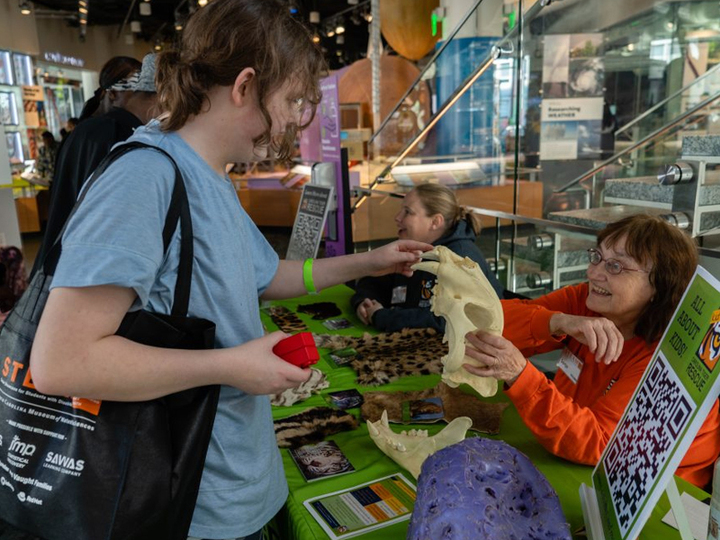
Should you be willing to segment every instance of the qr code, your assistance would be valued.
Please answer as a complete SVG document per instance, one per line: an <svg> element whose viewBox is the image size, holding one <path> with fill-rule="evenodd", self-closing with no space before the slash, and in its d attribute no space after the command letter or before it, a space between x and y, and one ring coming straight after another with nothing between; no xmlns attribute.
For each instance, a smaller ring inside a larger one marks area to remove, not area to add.
<svg viewBox="0 0 720 540"><path fill-rule="evenodd" d="M316 248L323 222L322 218L301 213L298 213L291 237L291 242L289 248L288 253L298 254L297 258L314 257Z"/></svg>
<svg viewBox="0 0 720 540"><path fill-rule="evenodd" d="M650 372L640 388L627 414L617 429L616 436L604 457L603 463L607 476L611 496L622 534L626 533L659 473L674 444L691 418L696 406L662 354L658 354Z"/></svg>

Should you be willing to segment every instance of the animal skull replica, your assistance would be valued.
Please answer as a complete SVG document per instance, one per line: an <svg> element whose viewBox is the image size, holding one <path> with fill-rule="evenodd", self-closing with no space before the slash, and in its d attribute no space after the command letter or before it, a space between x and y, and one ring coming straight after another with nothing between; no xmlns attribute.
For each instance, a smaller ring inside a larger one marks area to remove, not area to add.
<svg viewBox="0 0 720 540"><path fill-rule="evenodd" d="M412 269L426 271L437 275L437 282L433 289L433 296L431 300L432 313L444 317L446 324L444 341L449 343L449 353L442 358L443 368L442 380L449 386L456 387L463 383L468 384L483 396L488 397L497 393L497 379L474 376L462 368L463 363L481 365L477 361L465 355L465 334L480 329L496 335L502 335L504 321L502 307L496 293L476 262L459 256L444 246L438 246L434 249L422 254L423 262L414 265Z"/></svg>
<svg viewBox="0 0 720 540"><path fill-rule="evenodd" d="M367 423L369 433L371 438L381 451L412 474L417 479L420 473L422 465L426 458L441 449L464 440L466 432L472 425L472 420L467 417L457 417L438 433L429 437L427 430L417 430L403 431L399 434L392 431L389 426L387 411L383 411L381 419L374 423L369 421Z"/></svg>

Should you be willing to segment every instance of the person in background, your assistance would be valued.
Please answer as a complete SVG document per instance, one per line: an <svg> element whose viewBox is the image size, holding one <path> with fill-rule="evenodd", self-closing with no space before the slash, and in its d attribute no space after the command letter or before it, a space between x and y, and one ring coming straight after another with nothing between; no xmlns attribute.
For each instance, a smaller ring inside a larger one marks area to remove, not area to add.
<svg viewBox="0 0 720 540"><path fill-rule="evenodd" d="M503 301L505 325L503 336L493 336L484 332L467 334L466 354L482 363L484 367L465 366L468 372L505 381L505 390L525 423L548 451L573 462L596 465L639 382L698 264L697 247L689 236L655 216L635 215L609 225L598 234L597 247L588 250L587 282L563 288L534 300ZM700 487L707 487L712 477L713 465L720 452L720 416L716 405L705 421L675 474ZM550 382L526 357L556 349L564 349L555 379Z"/></svg>
<svg viewBox="0 0 720 540"><path fill-rule="evenodd" d="M499 297L503 297L504 289L490 269L482 253L474 242L481 229L480 216L467 211L464 207L459 205L454 192L447 187L437 184L420 184L406 194L400 210L395 217L399 237L429 243L435 246L443 245L461 256L470 258L478 264ZM430 312L430 301L436 277L429 273L418 270L410 278L396 274L379 277L364 277L356 283L356 292L351 299L351 306L363 323L372 325L380 331L392 332L407 328L432 328L444 332L445 321Z"/></svg>
<svg viewBox="0 0 720 540"><path fill-rule="evenodd" d="M59 145L59 149L65 141L66 141L70 134L74 129L78 125L79 119L75 117L72 117L67 120L65 127L61 128L60 131L61 139Z"/></svg>
<svg viewBox="0 0 720 540"><path fill-rule="evenodd" d="M155 67L155 55L147 55L142 63L128 57L116 57L106 63L100 75L101 86L85 105L80 121L60 149L55 166L54 180L51 186L47 225L31 274L34 274L60 233L75 203L83 185L100 162L116 143L126 140L138 127L146 123L155 113L156 95L154 83ZM97 110L102 110L107 104L111 108L103 115L93 116Z"/></svg>
<svg viewBox="0 0 720 540"><path fill-rule="evenodd" d="M66 123L66 130L68 134L72 132L75 128L77 125L79 121L79 119L75 117L69 117Z"/></svg>
<svg viewBox="0 0 720 540"><path fill-rule="evenodd" d="M0 327L10 311L26 289L28 284L23 254L20 249L14 246L0 246Z"/></svg>
<svg viewBox="0 0 720 540"><path fill-rule="evenodd" d="M90 99L85 102L77 123L82 122L92 117L100 116L115 108L123 108L124 101L129 97L127 93L131 88L134 78L141 68L142 63L133 57L119 56L110 59L101 69L99 77L99 85Z"/></svg>
<svg viewBox="0 0 720 540"><path fill-rule="evenodd" d="M282 507L289 492L272 422L269 395L297 386L309 378L311 370L298 368L275 355L271 350L286 335L279 331L265 336L260 318L259 298L270 300L294 297L366 275L400 271L409 274L420 253L432 246L404 239L366 253L306 261L281 261L242 207L225 169L228 163L261 161L271 156L286 162L291 155L298 131L310 123L320 99L320 77L327 71L322 53L312 41L310 30L290 14L283 0L215 0L189 17L178 50L159 54L156 80L163 116L136 131L130 139L160 147L174 158L185 180L193 226L194 258L188 316L208 319L216 324L215 350L176 350L145 346L114 335L121 320L132 307L168 314L172 308L180 245L180 231L176 231L167 251L163 250L163 228L174 185L175 171L167 157L152 149L135 149L111 164L87 192L62 238L62 250L32 349L33 382L40 392L55 395L81 395L103 400L141 401L208 384L223 385L189 534L195 539L259 539L263 527Z"/></svg>
<svg viewBox="0 0 720 540"><path fill-rule="evenodd" d="M36 164L36 171L44 184L48 185L53 181L55 164L57 153L58 145L52 133L48 131L44 131L41 136L43 144L38 150L38 156Z"/></svg>

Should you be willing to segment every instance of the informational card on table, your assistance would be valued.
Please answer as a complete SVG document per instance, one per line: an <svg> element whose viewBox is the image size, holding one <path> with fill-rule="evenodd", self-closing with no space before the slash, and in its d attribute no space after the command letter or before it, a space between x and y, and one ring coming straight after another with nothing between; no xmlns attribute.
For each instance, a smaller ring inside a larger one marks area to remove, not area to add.
<svg viewBox="0 0 720 540"><path fill-rule="evenodd" d="M304 504L311 514L318 522L331 540L350 538L408 519L413 511L416 498L416 488L400 473L357 486L306 500Z"/></svg>
<svg viewBox="0 0 720 540"><path fill-rule="evenodd" d="M613 434L593 474L593 490L581 489L584 513L590 529L601 527L603 532L589 534L590 539L623 540L636 538L669 482L711 408L715 406L720 389L720 370L717 366L720 358L720 282L699 266L657 348L655 354Z"/></svg>

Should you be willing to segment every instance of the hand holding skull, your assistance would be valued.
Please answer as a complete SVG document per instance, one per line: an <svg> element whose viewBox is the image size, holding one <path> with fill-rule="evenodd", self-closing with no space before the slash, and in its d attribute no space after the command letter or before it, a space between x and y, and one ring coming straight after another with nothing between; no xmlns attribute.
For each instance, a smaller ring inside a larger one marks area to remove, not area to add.
<svg viewBox="0 0 720 540"><path fill-rule="evenodd" d="M466 363L462 366L469 372L481 377L490 377L505 381L508 385L512 385L522 372L527 364L527 360L519 350L508 340L501 336L482 331L474 333L468 333L466 337L468 344L465 351L467 356L481 362L481 366Z"/></svg>

